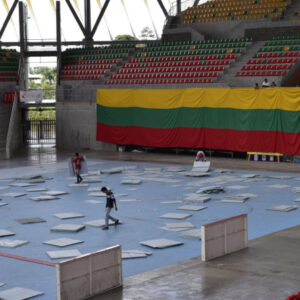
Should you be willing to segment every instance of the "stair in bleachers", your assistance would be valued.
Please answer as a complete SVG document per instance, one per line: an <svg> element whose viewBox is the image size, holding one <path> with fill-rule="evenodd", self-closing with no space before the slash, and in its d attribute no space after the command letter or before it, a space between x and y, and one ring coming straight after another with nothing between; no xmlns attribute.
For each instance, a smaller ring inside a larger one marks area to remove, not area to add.
<svg viewBox="0 0 300 300"><path fill-rule="evenodd" d="M153 42L146 45L140 51L136 53L136 57L132 59L121 68L104 83L107 85L147 85L170 84L193 84L214 83L223 72L227 70L232 63L242 54L251 43L251 39L238 39L208 40L194 41L170 42Z"/></svg>
<svg viewBox="0 0 300 300"><path fill-rule="evenodd" d="M261 47L253 57L246 62L236 74L236 77L256 77L277 78L277 81L281 81L282 78L287 75L287 74L300 59L300 36L275 36L270 40L265 42L263 47Z"/></svg>
<svg viewBox="0 0 300 300"><path fill-rule="evenodd" d="M254 83L250 80L246 80L242 77L236 77L236 73L240 71L241 67L247 63L258 51L263 46L265 42L260 41L258 42L253 42L249 47L245 53L235 63L222 78L222 81L227 85L231 87L252 87Z"/></svg>
<svg viewBox="0 0 300 300"><path fill-rule="evenodd" d="M135 45L129 44L117 44L105 47L83 48L67 49L63 54L62 59L61 80L65 81L72 80L85 80L98 81L124 58L126 58L134 49Z"/></svg>

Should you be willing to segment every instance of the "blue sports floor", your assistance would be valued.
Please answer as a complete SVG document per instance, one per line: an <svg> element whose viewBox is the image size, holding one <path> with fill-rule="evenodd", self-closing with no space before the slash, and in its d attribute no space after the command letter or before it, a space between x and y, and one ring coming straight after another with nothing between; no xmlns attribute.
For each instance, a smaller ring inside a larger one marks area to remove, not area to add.
<svg viewBox="0 0 300 300"><path fill-rule="evenodd" d="M300 186L300 175L276 173L232 170L232 173L219 173L217 169L209 170L210 177L188 177L171 169L179 166L142 163L120 162L93 160L88 163L90 172L119 167L123 167L122 173L108 175L104 174L92 176L102 179L102 183L90 183L88 187L69 187L68 185L76 181L68 176L67 163L59 163L34 167L24 167L1 170L0 175L0 204L4 202L9 204L0 208L0 229L6 229L15 232L14 236L0 238L0 241L7 238L30 241L27 245L11 249L0 247L0 283L6 283L0 288L0 292L17 286L40 291L45 294L34 298L52 300L56 299L56 288L55 267L6 257L2 254L10 254L50 262L59 262L49 258L45 251L77 249L83 254L118 244L122 245L123 250L138 249L153 252L148 258L127 259L123 261L123 276L125 277L147 271L201 255L201 241L179 237L181 232L173 232L159 229L167 223L178 222L191 222L198 230L203 224L244 213L248 214L249 230L249 240L299 224L300 208L289 212L268 211L266 208L276 205L297 205L296 199L300 198L300 194L293 193L292 188ZM113 211L112 215L120 219L124 224L112 226L106 232L99 228L87 226L82 230L76 233L49 231L54 226L64 223L78 224L97 219L104 219L105 198L89 196L88 188L102 187L109 186L116 195L119 208L118 212ZM26 192L25 188L10 186L13 183L26 181L14 180L5 180L38 173L51 179L33 186L68 192L57 200L35 202L28 198L40 195L40 192ZM187 194L196 192L199 188L216 185L224 187L226 192L222 194L212 194L209 202L188 204L208 206L203 211L185 211L175 209L187 203L184 200ZM140 241L162 238L183 242L181 246L164 249L153 249L139 244ZM242 203L221 203L217 201L224 197L242 193L251 193L259 196ZM82 243L61 248L42 243L59 237L66 237L85 241ZM193 214L190 218L183 220L164 219L159 217L168 212ZM83 218L60 220L52 214L74 212L84 214ZM47 222L21 225L16 218L42 217ZM144 180L140 185L127 185L121 184L122 179L134 177ZM9 192L25 192L25 196L13 198L1 196ZM161 204L162 201L183 201L176 204ZM104 203L90 203L85 201L94 199ZM291 176L283 179L269 177L271 176ZM139 201L129 202L120 200L136 199ZM182 166L187 172L192 166ZM243 186L243 189L235 189L231 186ZM257 176L253 178L248 178L250 173ZM5 190L1 190L6 185L11 187ZM129 194L126 196L117 196L119 194ZM273 186L282 185L281 189Z"/></svg>

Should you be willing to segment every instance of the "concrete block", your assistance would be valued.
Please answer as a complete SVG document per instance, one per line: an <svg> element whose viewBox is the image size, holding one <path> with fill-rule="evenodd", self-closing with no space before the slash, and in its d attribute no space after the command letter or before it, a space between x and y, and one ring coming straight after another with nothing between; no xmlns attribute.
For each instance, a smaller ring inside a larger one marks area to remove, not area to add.
<svg viewBox="0 0 300 300"><path fill-rule="evenodd" d="M246 248L248 243L248 232L247 215L243 215L237 216L201 226L202 246L202 260L205 261L228 254L242 249Z"/></svg>
<svg viewBox="0 0 300 300"><path fill-rule="evenodd" d="M121 246L117 245L100 251L80 256L70 260L59 263L56 268L57 274L57 300L66 300L70 299L75 300L87 299L87 298L99 295L107 291L122 286Z"/></svg>

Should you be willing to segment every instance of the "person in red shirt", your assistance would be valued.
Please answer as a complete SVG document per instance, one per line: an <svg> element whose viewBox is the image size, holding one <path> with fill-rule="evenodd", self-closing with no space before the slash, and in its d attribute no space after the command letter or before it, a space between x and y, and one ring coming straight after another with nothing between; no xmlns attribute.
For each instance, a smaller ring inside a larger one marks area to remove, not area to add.
<svg viewBox="0 0 300 300"><path fill-rule="evenodd" d="M203 151L198 151L196 157L196 159L194 160L199 161L206 161L205 155Z"/></svg>
<svg viewBox="0 0 300 300"><path fill-rule="evenodd" d="M77 183L79 183L83 180L81 176L80 175L81 166L81 162L85 160L84 159L82 156L79 156L79 153L75 153L75 157L72 160L73 169L75 174L77 178Z"/></svg>

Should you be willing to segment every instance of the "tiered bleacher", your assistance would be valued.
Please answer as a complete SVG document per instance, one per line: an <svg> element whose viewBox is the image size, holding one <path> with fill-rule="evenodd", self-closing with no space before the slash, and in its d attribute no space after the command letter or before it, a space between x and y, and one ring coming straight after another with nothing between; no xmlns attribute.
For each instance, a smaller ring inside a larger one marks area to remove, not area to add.
<svg viewBox="0 0 300 300"><path fill-rule="evenodd" d="M201 5L189 7L184 13L182 23L185 24L201 23L206 22L213 22L228 21L239 20L262 19L264 18L269 19L275 19L280 17L284 12L287 7L291 2L291 0L212 0Z"/></svg>
<svg viewBox="0 0 300 300"><path fill-rule="evenodd" d="M6 49L0 49L0 82L15 81L17 81L18 77L19 59L19 54L16 50Z"/></svg>
<svg viewBox="0 0 300 300"><path fill-rule="evenodd" d="M248 61L246 65L242 66L241 71L236 73L236 77L243 76L285 76L289 70L293 68L294 64L298 62L300 57L300 36L274 36L270 41L266 41L263 48L259 49L258 53L255 54L253 58Z"/></svg>
<svg viewBox="0 0 300 300"><path fill-rule="evenodd" d="M124 58L127 57L130 52L136 46L128 44L122 45L119 44L105 47L83 48L67 49L63 54L61 76L61 80L98 80L106 74L110 69Z"/></svg>
<svg viewBox="0 0 300 300"><path fill-rule="evenodd" d="M182 84L213 83L230 65L240 55L244 52L247 46L251 43L251 39L247 38L239 38L235 39L209 40L172 42L156 42L150 43L136 53L136 57L131 59L120 68L117 73L110 76L110 79L105 82L106 85L139 84Z"/></svg>

